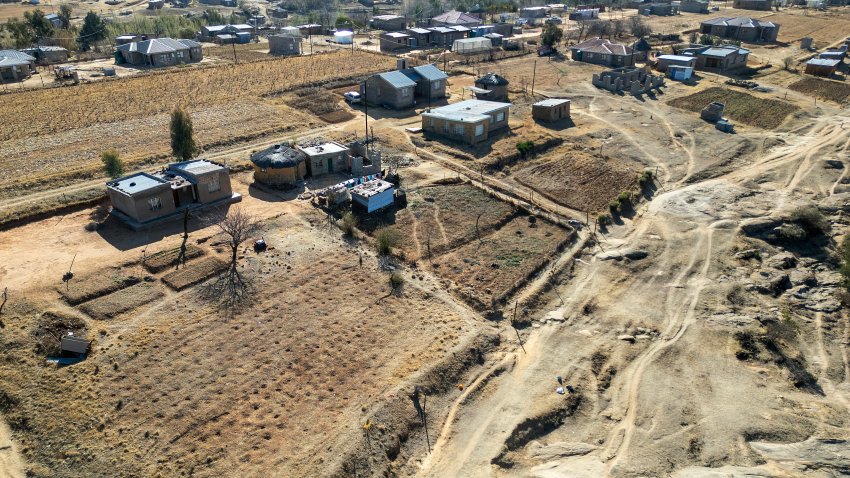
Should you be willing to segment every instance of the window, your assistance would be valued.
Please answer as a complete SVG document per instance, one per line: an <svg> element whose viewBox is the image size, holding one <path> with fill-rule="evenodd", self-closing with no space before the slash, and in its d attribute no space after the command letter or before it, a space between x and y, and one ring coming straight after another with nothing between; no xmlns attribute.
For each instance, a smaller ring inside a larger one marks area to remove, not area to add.
<svg viewBox="0 0 850 478"><path fill-rule="evenodd" d="M403 97L407 97L409 93L409 89L408 88L405 88L401 89L401 96Z"/></svg>
<svg viewBox="0 0 850 478"><path fill-rule="evenodd" d="M433 118L428 118L428 120L427 125L432 128L435 126L435 123Z"/></svg>
<svg viewBox="0 0 850 478"><path fill-rule="evenodd" d="M480 124L475 126L475 136L479 136L483 135L484 129L484 125L482 124Z"/></svg>
<svg viewBox="0 0 850 478"><path fill-rule="evenodd" d="M148 199L149 208L152 212L153 211L161 209L162 205L161 200L159 197L153 197Z"/></svg>
<svg viewBox="0 0 850 478"><path fill-rule="evenodd" d="M221 189L219 179L217 175L216 177L212 178L208 184L208 192L212 193L215 192L219 191Z"/></svg>
<svg viewBox="0 0 850 478"><path fill-rule="evenodd" d="M444 132L447 133L449 132L449 126L448 122L444 122L443 124L444 128Z"/></svg>
<svg viewBox="0 0 850 478"><path fill-rule="evenodd" d="M503 111L496 114L496 122L499 122L504 121L505 117L505 113Z"/></svg>
<svg viewBox="0 0 850 478"><path fill-rule="evenodd" d="M463 124L456 124L455 127L455 134L459 135L463 135L464 133L464 129L465 129Z"/></svg>
<svg viewBox="0 0 850 478"><path fill-rule="evenodd" d="M440 89L442 85L441 81L438 80L433 83L433 88L434 90L438 90Z"/></svg>

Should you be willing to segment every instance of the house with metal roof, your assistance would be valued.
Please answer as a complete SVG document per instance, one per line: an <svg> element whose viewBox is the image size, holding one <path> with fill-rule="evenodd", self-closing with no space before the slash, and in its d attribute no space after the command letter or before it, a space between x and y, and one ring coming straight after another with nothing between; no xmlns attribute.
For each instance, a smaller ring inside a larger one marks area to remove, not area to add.
<svg viewBox="0 0 850 478"><path fill-rule="evenodd" d="M425 28L408 28L405 32L410 38L410 46L413 48L421 47L425 47L429 45L430 39L431 31Z"/></svg>
<svg viewBox="0 0 850 478"><path fill-rule="evenodd" d="M495 102L472 99L432 109L422 113L422 129L424 133L443 137L473 145L487 140L490 134L497 130L508 127L509 110L512 105L508 103Z"/></svg>
<svg viewBox="0 0 850 478"><path fill-rule="evenodd" d="M360 92L363 99L370 105L378 105L394 109L403 109L415 105L417 98L424 99L429 101L445 97L447 75L433 64L422 65L408 68L406 59L399 59L397 69L393 71L381 73L371 76L361 85Z"/></svg>
<svg viewBox="0 0 850 478"><path fill-rule="evenodd" d="M460 30L453 27L445 27L441 26L428 28L429 32L429 41L431 45L438 46L448 49L451 48L455 41L466 38L471 30L467 29Z"/></svg>
<svg viewBox="0 0 850 478"><path fill-rule="evenodd" d="M597 37L570 47L572 60L614 67L633 66L635 61L632 48L622 44L614 43L607 39L601 39Z"/></svg>
<svg viewBox="0 0 850 478"><path fill-rule="evenodd" d="M411 36L405 33L396 31L387 31L380 34L379 39L380 51L385 52L405 51L411 48Z"/></svg>
<svg viewBox="0 0 850 478"><path fill-rule="evenodd" d="M67 62L69 55L68 50L62 47L56 46L38 46L38 47L23 49L21 51L35 58L38 65L48 65Z"/></svg>
<svg viewBox="0 0 850 478"><path fill-rule="evenodd" d="M733 45L722 45L718 46L704 46L685 49L683 53L687 56L694 56L696 59L696 69L718 73L736 70L746 66L750 52L749 50Z"/></svg>
<svg viewBox="0 0 850 478"><path fill-rule="evenodd" d="M406 18L399 15L387 14L385 15L376 15L370 19L370 26L375 29L387 31L400 31L405 29L407 25Z"/></svg>
<svg viewBox="0 0 850 478"><path fill-rule="evenodd" d="M224 34L228 34L235 35L239 33L246 33L253 34L255 29L252 25L244 24L228 24L224 25L208 25L202 27L200 32L202 40L213 40L217 35Z"/></svg>
<svg viewBox="0 0 850 478"><path fill-rule="evenodd" d="M665 72L671 66L681 66L695 68L697 60L696 56L684 55L660 55L655 58L657 62L655 67L658 71Z"/></svg>
<svg viewBox="0 0 850 478"><path fill-rule="evenodd" d="M771 21L759 20L748 17L718 17L700 22L700 33L747 42L772 42L776 41L780 25Z"/></svg>
<svg viewBox="0 0 850 478"><path fill-rule="evenodd" d="M177 218L184 209L195 209L220 204L241 201L241 195L232 192L228 167L203 159L187 161L169 164L165 169L152 173L140 172L106 182L107 191L112 204L112 214L122 220L135 230L139 229L168 218Z"/></svg>
<svg viewBox="0 0 850 478"><path fill-rule="evenodd" d="M201 44L195 41L184 39L176 40L169 38L158 38L137 42L132 42L121 45L116 48L116 63L125 63L138 66L162 67L199 61L203 59Z"/></svg>
<svg viewBox="0 0 850 478"><path fill-rule="evenodd" d="M29 77L35 70L36 58L25 53L15 50L0 50L0 81L20 81Z"/></svg>
<svg viewBox="0 0 850 478"><path fill-rule="evenodd" d="M536 102L532 106L532 117L537 120L545 122L555 122L563 119L570 118L570 100L561 98L550 98Z"/></svg>
<svg viewBox="0 0 850 478"><path fill-rule="evenodd" d="M841 61L837 59L823 58L812 58L806 62L805 71L806 74L825 77L829 77L835 74L837 68Z"/></svg>
<svg viewBox="0 0 850 478"><path fill-rule="evenodd" d="M482 24L481 20L479 18L466 13L453 10L448 12L438 15L430 19L429 24L431 26L437 27L442 26L454 26L459 25L467 27L474 27Z"/></svg>

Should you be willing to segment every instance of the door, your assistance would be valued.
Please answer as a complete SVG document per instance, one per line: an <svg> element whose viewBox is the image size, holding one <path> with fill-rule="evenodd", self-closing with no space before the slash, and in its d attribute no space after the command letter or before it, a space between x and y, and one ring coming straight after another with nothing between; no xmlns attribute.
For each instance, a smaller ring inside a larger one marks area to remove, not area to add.
<svg viewBox="0 0 850 478"><path fill-rule="evenodd" d="M328 173L333 173L333 158L329 158L331 157L327 158L327 162L328 168L327 166Z"/></svg>

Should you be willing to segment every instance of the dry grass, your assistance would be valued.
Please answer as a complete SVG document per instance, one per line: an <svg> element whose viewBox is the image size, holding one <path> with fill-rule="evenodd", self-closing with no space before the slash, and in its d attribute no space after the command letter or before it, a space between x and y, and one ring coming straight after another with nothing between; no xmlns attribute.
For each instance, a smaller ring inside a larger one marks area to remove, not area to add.
<svg viewBox="0 0 850 478"><path fill-rule="evenodd" d="M76 305L111 293L138 283L141 279L137 268L131 266L129 267L109 269L84 277L76 277L70 281L67 288L63 285L58 287L59 292L69 304Z"/></svg>
<svg viewBox="0 0 850 478"><path fill-rule="evenodd" d="M270 60L276 58L268 53L268 43L260 44L249 44L223 45L212 47L204 48L204 53L205 57L213 57L233 62L235 50L238 63L244 63L258 61Z"/></svg>
<svg viewBox="0 0 850 478"><path fill-rule="evenodd" d="M789 85L790 89L816 97L833 101L837 103L843 103L850 94L850 85L842 82L833 81L807 77Z"/></svg>
<svg viewBox="0 0 850 478"><path fill-rule="evenodd" d="M560 151L547 155L538 162L516 172L514 177L519 182L539 192L551 200L568 207L582 211L595 212L601 210L622 191L631 189L635 186L638 173L636 169L617 159L609 157L600 158L580 151L569 151L565 153Z"/></svg>
<svg viewBox="0 0 850 478"><path fill-rule="evenodd" d="M541 220L536 220L536 225L532 228L528 216L519 216L498 230L484 237L482 241L474 240L436 259L435 264L437 273L454 281L462 295L479 308L486 309L501 301L543 265L569 239L567 231Z"/></svg>
<svg viewBox="0 0 850 478"><path fill-rule="evenodd" d="M180 251L180 248L173 248L157 252L145 258L144 266L150 273L158 273L176 266ZM205 252L200 248L191 244L187 244L185 259L190 260L200 256Z"/></svg>
<svg viewBox="0 0 850 478"><path fill-rule="evenodd" d="M760 97L739 91L717 87L713 87L693 94L671 100L667 103L673 106L698 113L711 102L720 102L726 105L724 115L732 120L752 126L768 129L773 129L782 124L787 116L799 110L798 106L779 100Z"/></svg>
<svg viewBox="0 0 850 478"><path fill-rule="evenodd" d="M154 284L149 282L141 282L127 288L122 289L107 295L94 299L83 304L80 309L95 319L102 320L114 318L122 314L152 302L163 296L163 292Z"/></svg>
<svg viewBox="0 0 850 478"><path fill-rule="evenodd" d="M171 288L175 290L181 290L193 285L200 283L212 276L220 273L228 267L227 263L216 257L207 257L200 260L190 262L186 267L179 270L170 272L162 277L162 281Z"/></svg>

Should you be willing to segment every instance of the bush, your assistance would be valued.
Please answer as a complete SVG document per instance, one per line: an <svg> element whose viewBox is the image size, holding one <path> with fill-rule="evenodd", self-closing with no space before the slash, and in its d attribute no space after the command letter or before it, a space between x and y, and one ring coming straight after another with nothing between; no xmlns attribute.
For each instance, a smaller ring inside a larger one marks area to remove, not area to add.
<svg viewBox="0 0 850 478"><path fill-rule="evenodd" d="M620 205L631 203L632 197L632 195L630 191L623 191L618 195L617 200L618 201Z"/></svg>
<svg viewBox="0 0 850 478"><path fill-rule="evenodd" d="M346 212L342 217L340 222L341 228L344 234L349 237L354 235L354 231L358 224L358 218L354 214L350 212Z"/></svg>
<svg viewBox="0 0 850 478"><path fill-rule="evenodd" d="M516 144L517 149L523 158L524 158L534 153L534 146L535 146L533 141L521 141Z"/></svg>
<svg viewBox="0 0 850 478"><path fill-rule="evenodd" d="M392 249L398 245L401 240L401 236L398 230L387 227L381 227L375 233L377 252L382 255L386 255L390 253Z"/></svg>
<svg viewBox="0 0 850 478"><path fill-rule="evenodd" d="M810 205L800 207L794 210L791 214L790 219L805 230L809 235L822 235L828 233L831 227L829 222L816 206Z"/></svg>
<svg viewBox="0 0 850 478"><path fill-rule="evenodd" d="M618 210L620 206L620 202L616 200L614 200L610 202L608 206L610 211L612 215L617 213Z"/></svg>
<svg viewBox="0 0 850 478"><path fill-rule="evenodd" d="M641 174L638 179L639 184L643 187L646 187L653 182L653 174L652 170L644 170Z"/></svg>
<svg viewBox="0 0 850 478"><path fill-rule="evenodd" d="M402 274L397 271L393 271L389 277L389 284L392 290L395 291L399 290L403 285L405 280Z"/></svg>
<svg viewBox="0 0 850 478"><path fill-rule="evenodd" d="M114 150L106 151L101 154L101 159L103 163L104 172L112 179L118 178L124 174L125 170L124 163L120 158L118 152Z"/></svg>
<svg viewBox="0 0 850 478"><path fill-rule="evenodd" d="M611 223L611 219L609 215L605 214L600 214L597 219L597 223L600 225L605 226L610 224Z"/></svg>
<svg viewBox="0 0 850 478"><path fill-rule="evenodd" d="M796 224L784 224L778 228L778 234L779 238L790 241L797 242L805 240L808 236L805 229L800 226Z"/></svg>

